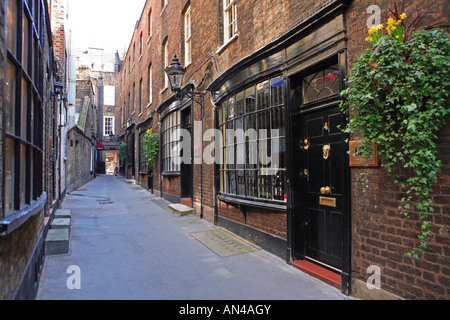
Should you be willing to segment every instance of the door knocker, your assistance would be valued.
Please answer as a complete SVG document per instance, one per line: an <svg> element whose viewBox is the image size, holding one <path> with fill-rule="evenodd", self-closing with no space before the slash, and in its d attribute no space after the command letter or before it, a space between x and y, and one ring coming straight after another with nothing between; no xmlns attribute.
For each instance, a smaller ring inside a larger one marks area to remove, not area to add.
<svg viewBox="0 0 450 320"><path fill-rule="evenodd" d="M323 150L323 156L325 160L328 160L329 158L331 147L330 145L324 145Z"/></svg>

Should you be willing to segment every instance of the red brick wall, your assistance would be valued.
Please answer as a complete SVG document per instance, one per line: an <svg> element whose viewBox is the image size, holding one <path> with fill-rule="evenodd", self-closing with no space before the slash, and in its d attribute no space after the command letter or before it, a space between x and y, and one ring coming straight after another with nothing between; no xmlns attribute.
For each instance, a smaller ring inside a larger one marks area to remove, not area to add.
<svg viewBox="0 0 450 320"><path fill-rule="evenodd" d="M449 298L450 274L448 223L450 208L449 130L447 126L440 136L439 155L444 164L441 176L435 187L434 197L436 212L432 215L434 236L430 241L430 247L423 259L417 261L407 258L404 254L415 242L417 233L410 228L417 227L419 223L413 213L410 223L406 221L395 212L402 194L382 169L368 169L370 181L368 193L363 194L361 190L360 169L353 169L351 173L352 187L352 259L353 277L365 281L368 276L365 272L370 265L382 266L382 288L408 298ZM185 83L192 80L196 85L203 84L198 90L203 91L214 79L245 57L253 53L294 26L311 11L328 1L284 0L255 0L238 2L238 24L239 36L222 51L217 51L223 44L222 1L191 0L192 26L192 64L187 68ZM187 1L170 1L165 13L161 15L161 1L149 0L134 34L121 75L123 86L120 105L128 104L128 97L134 81L137 89L141 77L143 77L144 91L143 98L148 96L147 72L150 62L153 68L153 102L140 117L136 110L132 120L138 123L150 115L164 101L173 94L168 90L163 91L164 76L163 53L163 40L168 37L170 55L176 52L184 66L183 35L183 22L182 13ZM365 10L371 5L379 5L385 18L389 15L388 8L392 2L387 0L359 0L352 2L345 15L347 27L349 68L365 47L366 27L369 15ZM247 224L253 228L286 238L286 213L265 212L250 208L247 212ZM203 176L200 165L194 167L194 202L200 202L209 207L214 207L214 166L203 165ZM413 16L415 4L419 10L431 3L429 13L424 20L424 24L434 22L450 12L450 2L442 0L424 1L410 0L405 2L407 15ZM194 121L203 120L203 133L214 126L212 98L206 94L203 119L198 105L194 104ZM241 223L245 222L243 214L235 207L219 201L218 215ZM179 179L161 179L164 186L160 186L159 168L156 168L154 179L155 189L177 192L179 188ZM151 7L153 14L153 35L148 39L148 11ZM139 35L143 30L144 48L142 59L138 56L139 48ZM129 59L133 52L133 43L136 43L136 62L129 64ZM155 112L154 129L159 130L159 117ZM210 75L204 73L210 62L215 62L214 67L209 67ZM210 143L204 142L204 147Z"/></svg>
<svg viewBox="0 0 450 320"><path fill-rule="evenodd" d="M168 194L179 196L180 194L180 177L175 177L163 176L161 181L162 185L161 189L163 193L170 193Z"/></svg>
<svg viewBox="0 0 450 320"><path fill-rule="evenodd" d="M438 156L444 165L438 182L434 188L433 200L435 211L431 216L433 236L429 241L429 246L423 258L414 260L405 256L417 243L417 236L420 230L420 223L417 212L411 213L411 220L407 221L399 215L397 208L400 204L400 199L405 196L401 189L393 183L393 178L382 169L351 169L352 187L352 210L353 230L352 260L353 278L367 281L367 268L372 265L381 266L381 287L385 290L409 299L448 299L450 295L450 238L449 234L450 192L450 137L449 120L447 126L439 135ZM387 19L390 1L361 0L353 2L346 15L348 35L348 46L349 68L366 46L364 42L367 30L366 21L370 15L365 12L368 6L377 5L382 9L382 22ZM415 5L420 11L431 2L429 13L423 20L423 24L429 24L443 19L448 21L448 12L450 12L450 3L446 1L405 1L407 15L413 18ZM369 173L369 184L367 192L363 193L360 175L363 171ZM400 171L403 176L407 176L408 172L404 169Z"/></svg>

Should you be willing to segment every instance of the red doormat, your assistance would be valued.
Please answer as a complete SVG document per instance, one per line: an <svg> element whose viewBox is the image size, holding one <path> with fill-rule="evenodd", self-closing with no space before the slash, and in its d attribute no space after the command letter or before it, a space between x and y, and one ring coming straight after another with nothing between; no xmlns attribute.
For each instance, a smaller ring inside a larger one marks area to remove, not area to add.
<svg viewBox="0 0 450 320"><path fill-rule="evenodd" d="M303 261L298 261L292 262L292 265L298 268L304 272L312 276L321 280L330 285L335 287L340 290L342 290L341 275L337 273L327 269L317 264L305 260Z"/></svg>

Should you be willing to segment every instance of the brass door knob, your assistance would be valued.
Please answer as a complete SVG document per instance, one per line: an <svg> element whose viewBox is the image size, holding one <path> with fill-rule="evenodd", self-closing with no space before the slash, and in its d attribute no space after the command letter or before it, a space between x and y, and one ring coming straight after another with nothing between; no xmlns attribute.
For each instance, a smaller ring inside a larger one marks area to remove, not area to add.
<svg viewBox="0 0 450 320"><path fill-rule="evenodd" d="M322 187L320 191L322 195L323 194L330 194L331 192L331 188L329 187Z"/></svg>

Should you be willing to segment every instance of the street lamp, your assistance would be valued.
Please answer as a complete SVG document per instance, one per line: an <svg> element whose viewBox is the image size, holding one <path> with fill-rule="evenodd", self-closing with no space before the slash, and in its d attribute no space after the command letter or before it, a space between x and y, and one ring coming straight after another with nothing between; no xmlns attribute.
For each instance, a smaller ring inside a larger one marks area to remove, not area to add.
<svg viewBox="0 0 450 320"><path fill-rule="evenodd" d="M177 93L181 91L181 87L184 79L184 75L186 71L181 65L178 58L177 57L175 53L174 56L170 65L166 67L165 71L168 76L170 85L172 91Z"/></svg>
<svg viewBox="0 0 450 320"><path fill-rule="evenodd" d="M187 89L182 90L182 86L186 69L182 67L175 53L171 63L171 64L164 69L168 77L171 89L175 94L176 99L181 100L186 96L197 102L201 107L203 114L203 110L204 104L203 99L204 93L199 92L195 92Z"/></svg>
<svg viewBox="0 0 450 320"><path fill-rule="evenodd" d="M168 77L170 84L171 89L175 94L175 99L181 100L187 96L193 101L197 102L200 106L201 110L201 120L204 116L204 93L200 92L196 92L186 89L182 90L182 86L186 69L182 67L175 53L171 63L171 64L164 69ZM200 218L203 219L203 178L201 180L201 209ZM191 118L193 122L194 116L193 105L191 108ZM201 166L201 177L203 177L203 164ZM191 148L191 153L193 154L194 145L192 143ZM191 170L192 177L194 173L193 166L191 166Z"/></svg>

